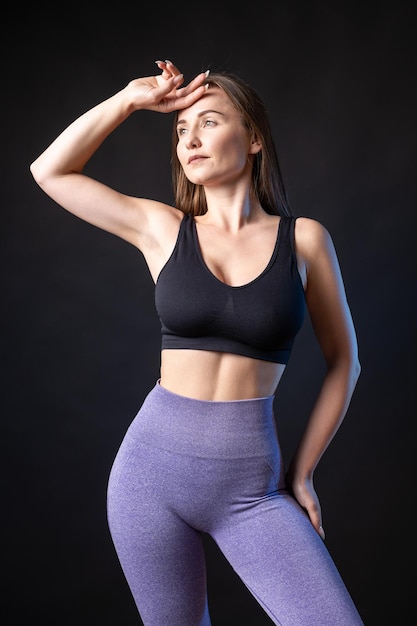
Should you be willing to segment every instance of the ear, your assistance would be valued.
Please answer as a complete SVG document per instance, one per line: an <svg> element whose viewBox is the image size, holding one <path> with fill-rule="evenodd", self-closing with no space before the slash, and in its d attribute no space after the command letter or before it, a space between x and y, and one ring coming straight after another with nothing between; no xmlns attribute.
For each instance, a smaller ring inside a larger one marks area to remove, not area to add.
<svg viewBox="0 0 417 626"><path fill-rule="evenodd" d="M259 152L262 148L262 144L261 143L256 135L252 135L251 141L249 149L249 154L255 154Z"/></svg>

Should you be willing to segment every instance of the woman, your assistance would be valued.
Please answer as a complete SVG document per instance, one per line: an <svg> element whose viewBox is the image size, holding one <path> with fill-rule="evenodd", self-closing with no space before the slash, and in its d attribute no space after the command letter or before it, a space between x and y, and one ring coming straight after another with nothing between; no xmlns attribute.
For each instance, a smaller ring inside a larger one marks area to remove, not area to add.
<svg viewBox="0 0 417 626"><path fill-rule="evenodd" d="M112 467L108 490L108 520L114 544L143 623L147 626L210 626L202 534L208 532L273 622L287 626L359 626L363 622L324 544L320 504L312 482L315 468L344 418L360 371L355 333L333 244L327 230L315 220L291 216L265 109L257 94L237 77L224 73L199 73L187 86L178 68L171 61L157 61L160 74L131 81L127 86L74 121L31 165L31 172L42 189L61 206L85 220L128 241L142 252L154 281L156 307L162 323L161 375L127 431ZM134 112L143 109L175 114L173 150L174 207L152 200L124 195L82 173L86 164L108 135ZM286 477L273 417L274 395L307 309L327 365L326 376Z"/></svg>

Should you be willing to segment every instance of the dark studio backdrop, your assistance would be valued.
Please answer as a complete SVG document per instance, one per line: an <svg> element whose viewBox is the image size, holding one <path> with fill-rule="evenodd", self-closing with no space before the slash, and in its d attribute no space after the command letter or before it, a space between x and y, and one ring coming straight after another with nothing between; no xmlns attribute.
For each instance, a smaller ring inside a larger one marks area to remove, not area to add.
<svg viewBox="0 0 417 626"><path fill-rule="evenodd" d="M248 6L237 2L177 4L65 5L58 11L13 6L8 38L3 38L1 292L2 367L2 604L5 626L25 626L35 622L47 626L137 626L141 623L116 558L107 527L105 503L108 473L125 431L158 376L159 324L153 304L153 286L142 257L133 247L71 216L44 195L31 178L28 165L71 120L136 77L155 73L154 59L171 57L190 80L198 71L224 69L237 73L259 91L269 110L280 159L294 213L320 219L334 238L358 335L362 373L346 419L316 471L316 486L320 494L328 545L367 626L409 624L414 590L407 568L415 563L413 516L415 462L416 245L415 22L412 8L403 3L259 2ZM124 192L170 201L170 117L144 112L135 115L112 134L88 166L89 172ZM307 319L277 394L279 427L284 455L288 458L305 422L319 383L323 365ZM262 626L270 623L207 538L208 575L213 626Z"/></svg>

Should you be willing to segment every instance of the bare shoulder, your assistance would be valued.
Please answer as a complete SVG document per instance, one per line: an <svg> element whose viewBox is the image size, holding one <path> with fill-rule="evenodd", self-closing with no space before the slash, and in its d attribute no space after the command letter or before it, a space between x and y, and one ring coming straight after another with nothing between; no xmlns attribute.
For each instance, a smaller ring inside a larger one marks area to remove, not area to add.
<svg viewBox="0 0 417 626"><path fill-rule="evenodd" d="M138 235L136 244L143 254L155 283L162 268L167 261L173 250L178 237L181 222L184 217L183 212L171 206L155 201L150 200L146 201L147 208L145 222Z"/></svg>
<svg viewBox="0 0 417 626"><path fill-rule="evenodd" d="M138 229L140 244L138 247L143 251L157 247L162 248L170 247L172 240L176 238L180 223L184 215L181 211L171 206L158 201L148 199L136 198L133 203L137 211Z"/></svg>
<svg viewBox="0 0 417 626"><path fill-rule="evenodd" d="M316 257L321 252L329 252L333 247L332 239L329 232L323 224L317 220L305 217L297 217L295 225L295 240L297 251L305 260L310 260Z"/></svg>

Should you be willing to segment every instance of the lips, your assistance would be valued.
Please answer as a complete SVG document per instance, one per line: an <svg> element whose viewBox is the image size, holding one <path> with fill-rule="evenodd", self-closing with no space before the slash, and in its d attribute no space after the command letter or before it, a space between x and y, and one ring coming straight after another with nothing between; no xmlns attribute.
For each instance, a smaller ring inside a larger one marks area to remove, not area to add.
<svg viewBox="0 0 417 626"><path fill-rule="evenodd" d="M205 159L206 157L202 155L192 155L188 160L188 164L190 164L193 162Z"/></svg>

